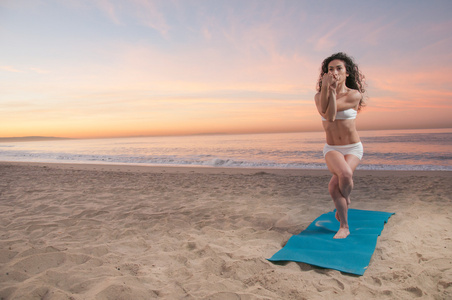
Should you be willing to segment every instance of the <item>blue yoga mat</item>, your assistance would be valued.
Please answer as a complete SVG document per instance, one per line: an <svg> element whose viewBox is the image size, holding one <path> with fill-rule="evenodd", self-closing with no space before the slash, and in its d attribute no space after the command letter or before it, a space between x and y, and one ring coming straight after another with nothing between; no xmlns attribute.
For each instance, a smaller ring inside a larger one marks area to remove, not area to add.
<svg viewBox="0 0 452 300"><path fill-rule="evenodd" d="M293 261L306 263L325 268L333 269L348 273L359 275L363 275L369 264L372 255L375 249L378 237L383 229L384 225L393 213L352 209L348 209L348 218L350 234L346 239L333 239L333 237L339 229L339 223L335 217L335 211L323 214L315 220L303 231L300 234L292 236L284 247L272 256L268 261Z"/></svg>

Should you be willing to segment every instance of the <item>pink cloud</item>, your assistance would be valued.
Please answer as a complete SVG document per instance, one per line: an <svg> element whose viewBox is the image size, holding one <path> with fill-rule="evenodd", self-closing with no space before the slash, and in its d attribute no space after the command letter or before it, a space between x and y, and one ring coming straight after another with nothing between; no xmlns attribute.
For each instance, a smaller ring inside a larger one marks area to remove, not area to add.
<svg viewBox="0 0 452 300"><path fill-rule="evenodd" d="M17 67L9 66L0 66L0 70L3 70L9 72L18 73L22 73L23 71L16 68Z"/></svg>

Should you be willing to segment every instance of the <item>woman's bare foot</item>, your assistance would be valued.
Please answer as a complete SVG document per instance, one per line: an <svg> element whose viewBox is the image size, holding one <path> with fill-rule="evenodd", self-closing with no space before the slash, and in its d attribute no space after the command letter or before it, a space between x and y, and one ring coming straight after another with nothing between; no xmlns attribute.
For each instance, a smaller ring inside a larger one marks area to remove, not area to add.
<svg viewBox="0 0 452 300"><path fill-rule="evenodd" d="M350 232L348 228L340 228L336 234L333 238L336 239L343 239L347 237L350 233Z"/></svg>

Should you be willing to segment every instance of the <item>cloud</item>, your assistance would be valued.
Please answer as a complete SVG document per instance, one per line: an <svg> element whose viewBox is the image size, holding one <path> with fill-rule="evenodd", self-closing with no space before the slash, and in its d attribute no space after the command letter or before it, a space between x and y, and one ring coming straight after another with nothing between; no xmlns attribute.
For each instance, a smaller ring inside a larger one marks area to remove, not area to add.
<svg viewBox="0 0 452 300"><path fill-rule="evenodd" d="M350 17L344 21L340 23L336 24L331 22L329 22L322 26L322 30L327 32L321 36L317 36L310 41L314 42L314 46L315 50L323 52L331 52L339 42L344 36L345 32L343 29L350 23L351 19Z"/></svg>
<svg viewBox="0 0 452 300"><path fill-rule="evenodd" d="M48 74L51 72L49 71L41 68L31 67L29 69L34 72L40 74Z"/></svg>
<svg viewBox="0 0 452 300"><path fill-rule="evenodd" d="M10 66L2 65L4 66L0 66L0 70L13 73L22 73L24 74L29 73L48 74L51 72L49 71L41 68L33 67L28 67L18 68L14 66Z"/></svg>
<svg viewBox="0 0 452 300"><path fill-rule="evenodd" d="M94 0L97 6L113 23L117 25L132 26L136 25L137 22L142 25L153 29L159 32L162 36L166 37L170 29L165 12L165 6L167 6L173 2L164 2L149 0L131 0L126 2L110 0Z"/></svg>
<svg viewBox="0 0 452 300"><path fill-rule="evenodd" d="M117 11L119 11L118 10L114 3L113 3L109 0L96 0L96 3L101 11L103 11L109 18L111 20L117 25L121 25L122 23L119 19Z"/></svg>
<svg viewBox="0 0 452 300"><path fill-rule="evenodd" d="M133 0L136 6L134 9L134 14L136 14L142 23L158 31L163 36L167 36L170 27L163 12L162 7L157 4L165 3L163 2L148 0Z"/></svg>
<svg viewBox="0 0 452 300"><path fill-rule="evenodd" d="M397 22L397 21L388 22L382 17L377 20L367 23L363 24L360 29L360 32L366 32L360 37L360 41L361 40L369 46L376 46L376 47L380 46L383 39L385 39L388 34L390 34Z"/></svg>
<svg viewBox="0 0 452 300"><path fill-rule="evenodd" d="M0 70L1 70L14 73L22 73L23 71L16 68L17 67L9 66L0 66Z"/></svg>

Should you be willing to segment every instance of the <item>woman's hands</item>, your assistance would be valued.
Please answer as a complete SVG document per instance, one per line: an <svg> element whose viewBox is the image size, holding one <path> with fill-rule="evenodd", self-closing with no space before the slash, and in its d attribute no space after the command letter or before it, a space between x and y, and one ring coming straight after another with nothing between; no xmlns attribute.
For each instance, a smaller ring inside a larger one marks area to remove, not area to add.
<svg viewBox="0 0 452 300"><path fill-rule="evenodd" d="M336 94L336 90L338 86L338 75L333 73L325 73L322 78L322 87L320 92L316 96L316 102L319 112L326 120L334 122L337 110Z"/></svg>
<svg viewBox="0 0 452 300"><path fill-rule="evenodd" d="M323 76L322 81L322 86L328 87L331 89L332 89L336 90L338 82L338 78L337 75L329 73L325 73Z"/></svg>

